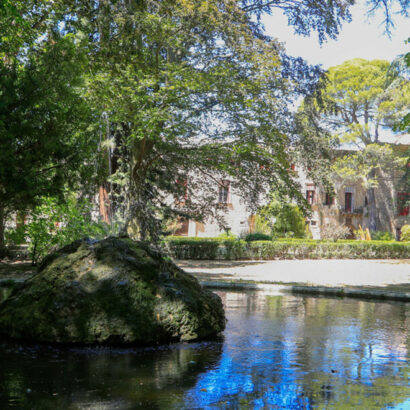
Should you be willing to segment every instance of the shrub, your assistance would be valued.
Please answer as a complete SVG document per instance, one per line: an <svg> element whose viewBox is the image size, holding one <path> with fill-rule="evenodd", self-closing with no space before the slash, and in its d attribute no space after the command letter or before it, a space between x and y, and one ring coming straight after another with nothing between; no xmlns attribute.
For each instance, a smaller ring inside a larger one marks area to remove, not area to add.
<svg viewBox="0 0 410 410"><path fill-rule="evenodd" d="M26 237L26 225L22 225L13 229L7 229L5 232L5 241L8 246L13 245L17 245L25 243Z"/></svg>
<svg viewBox="0 0 410 410"><path fill-rule="evenodd" d="M211 259L209 260L217 259L219 247L220 247L222 240L214 238L190 238L168 237L165 242L170 253L177 259Z"/></svg>
<svg viewBox="0 0 410 410"><path fill-rule="evenodd" d="M394 240L394 237L392 233L391 232L383 231L375 231L371 232L371 239L374 240L389 241Z"/></svg>
<svg viewBox="0 0 410 410"><path fill-rule="evenodd" d="M257 241L268 241L272 239L273 238L269 235L260 232L256 232L254 233L250 233L246 235L245 240L246 242Z"/></svg>
<svg viewBox="0 0 410 410"><path fill-rule="evenodd" d="M225 259L230 260L234 260L247 258L248 253L247 246L247 242L243 240L227 240L223 242L224 250L223 254L224 258Z"/></svg>
<svg viewBox="0 0 410 410"><path fill-rule="evenodd" d="M217 239L218 238L219 239L229 240L236 239L235 235L229 230L228 230L218 235Z"/></svg>
<svg viewBox="0 0 410 410"><path fill-rule="evenodd" d="M165 243L172 256L179 259L259 259L263 260L282 259L334 259L338 258L355 259L406 258L410 255L410 244L384 241L368 241L342 240L337 242L294 239L282 239L275 241L251 241L247 242L242 240L223 240L216 238L166 238Z"/></svg>
<svg viewBox="0 0 410 410"><path fill-rule="evenodd" d="M259 231L267 234L291 237L298 237L303 238L305 235L305 219L303 213L297 205L287 202L283 202L283 197L281 200L273 195L271 202L267 205L259 210L256 216L255 222L256 228Z"/></svg>
<svg viewBox="0 0 410 410"><path fill-rule="evenodd" d="M305 235L305 219L303 214L299 207L293 204L284 204L276 216L276 221L273 228L273 232L279 234L286 235L286 236L303 238Z"/></svg>
<svg viewBox="0 0 410 410"><path fill-rule="evenodd" d="M321 230L321 235L322 239L336 241L340 239L345 239L350 233L350 229L346 226L336 221L332 221L323 225L322 229Z"/></svg>
<svg viewBox="0 0 410 410"><path fill-rule="evenodd" d="M256 214L255 217L255 231L259 233L262 233L267 235L271 235L272 233L273 223L269 215L262 215Z"/></svg>
<svg viewBox="0 0 410 410"><path fill-rule="evenodd" d="M401 233L400 240L403 241L410 241L410 225L406 224L408 225L404 225L401 229Z"/></svg>
<svg viewBox="0 0 410 410"><path fill-rule="evenodd" d="M90 216L92 205L85 201L78 201L72 197L64 203L59 203L55 198L43 198L42 204L35 208L31 215L31 221L25 227L25 234L29 244L29 251L33 264L37 263L45 256L52 251L58 248L68 244L78 239L88 237L100 239L106 236L110 227L103 223L92 221Z"/></svg>

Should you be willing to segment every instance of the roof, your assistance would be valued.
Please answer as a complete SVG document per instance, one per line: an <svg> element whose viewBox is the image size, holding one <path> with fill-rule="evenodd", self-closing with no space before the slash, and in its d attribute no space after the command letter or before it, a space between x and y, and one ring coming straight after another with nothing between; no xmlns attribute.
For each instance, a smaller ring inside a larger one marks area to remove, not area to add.
<svg viewBox="0 0 410 410"><path fill-rule="evenodd" d="M410 134L399 134L401 135L396 135L382 136L384 137L380 139L380 142L390 143L396 145L406 145L410 146Z"/></svg>
<svg viewBox="0 0 410 410"><path fill-rule="evenodd" d="M404 135L397 136L396 141L393 143L400 145L410 145L410 135L408 134L402 134Z"/></svg>

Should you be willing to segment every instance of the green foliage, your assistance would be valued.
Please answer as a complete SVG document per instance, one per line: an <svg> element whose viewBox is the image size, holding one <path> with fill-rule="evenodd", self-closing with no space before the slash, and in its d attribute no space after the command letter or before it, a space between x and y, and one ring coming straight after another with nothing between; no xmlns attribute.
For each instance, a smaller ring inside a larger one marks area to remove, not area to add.
<svg viewBox="0 0 410 410"><path fill-rule="evenodd" d="M246 242L257 241L262 241L271 240L272 238L271 236L263 233L257 232L253 233L250 233L245 236L245 240Z"/></svg>
<svg viewBox="0 0 410 410"><path fill-rule="evenodd" d="M41 203L41 198L45 196L63 196L63 191L68 188L75 189L90 179L95 167L92 161L96 146L89 127L92 122L91 111L81 94L84 86L85 53L75 43L73 38L68 35L64 37L57 36L52 43L38 42L30 49L26 51L23 61L16 60L12 63L6 58L0 60L0 93L1 97L0 112L0 170L0 228L3 226L7 213L18 210L27 211ZM3 231L0 229L0 248L3 243Z"/></svg>
<svg viewBox="0 0 410 410"><path fill-rule="evenodd" d="M234 240L222 241L211 238L188 238L180 239L176 238L169 238L165 241L172 256L181 259L259 259L263 260L284 259L394 259L408 258L410 252L410 244L387 241L368 241L340 240L336 242L299 239L288 239L284 238L273 241L254 241L250 242ZM231 252L234 247L235 251Z"/></svg>
<svg viewBox="0 0 410 410"><path fill-rule="evenodd" d="M312 143L313 133L306 133L296 142L287 136L295 134L290 102L313 88L320 71L317 67L309 67L300 59L288 57L277 41L264 35L260 16L277 8L282 9L297 32L306 35L316 30L320 40L336 37L342 21L348 21L350 3L317 3L305 0L282 3L257 0L197 0L131 1L3 0L0 7L0 91L2 98L0 114L0 247L2 243L4 214L7 210L32 208L45 196L61 196L66 186L91 179L83 176L93 172L96 162L100 179L113 184L111 204L125 214L127 224L134 223L141 238L157 239L165 219L188 218L200 221L213 216L224 228L223 209L218 202L218 179L234 179L231 189L241 194L253 211L270 189L295 200L301 209L306 207L294 175L288 171L293 151L290 146L316 147L318 140ZM284 221L282 229L297 235L304 235L299 226L289 226L289 221ZM393 106L383 102L383 111L390 112ZM105 150L114 155L114 161L108 161ZM188 180L188 185L174 183ZM187 197L182 207L180 197ZM381 4L372 0L375 9Z"/></svg>
<svg viewBox="0 0 410 410"><path fill-rule="evenodd" d="M44 32L46 26L49 21L45 18L50 10L50 4L49 0L2 0L0 3L0 60L5 59L12 62L14 59L23 57Z"/></svg>
<svg viewBox="0 0 410 410"><path fill-rule="evenodd" d="M401 229L401 233L400 240L405 242L410 241L410 225L406 224L408 225L404 225Z"/></svg>
<svg viewBox="0 0 410 410"><path fill-rule="evenodd" d="M224 259L229 260L233 260L242 259L246 258L247 252L247 242L243 240L240 240L236 239L238 240L230 240L226 241L223 243L223 247L222 254Z"/></svg>
<svg viewBox="0 0 410 410"><path fill-rule="evenodd" d="M410 73L410 51L405 54L399 55L392 63L389 70L390 72L390 76L395 79L399 77L403 77L403 76L408 78ZM404 116L398 123L394 124L394 130L404 132L410 133L410 112L407 112ZM410 38L405 41L406 45L410 43Z"/></svg>
<svg viewBox="0 0 410 410"><path fill-rule="evenodd" d="M262 215L259 213L255 215L255 232L260 233L267 235L272 235L272 224L273 226L272 220L268 219L267 215Z"/></svg>
<svg viewBox="0 0 410 410"><path fill-rule="evenodd" d="M18 210L27 211L40 203L40 199L45 196L62 196L63 190L89 180L94 167L92 158L96 150L96 144L91 131L93 120L92 110L84 98L87 52L73 35L60 29L58 20L61 16L55 2L44 0L3 0L0 6L0 91L1 98L0 111L0 162L0 248L3 244L3 226L8 213Z"/></svg>
<svg viewBox="0 0 410 410"><path fill-rule="evenodd" d="M222 233L217 237L220 239L235 239L235 234L234 236L230 230L228 230L223 233Z"/></svg>
<svg viewBox="0 0 410 410"><path fill-rule="evenodd" d="M163 244L173 257L180 259L200 259L204 260L223 259L231 260L243 258L246 253L246 241L238 239L209 238L189 237L170 237L172 236L166 238Z"/></svg>
<svg viewBox="0 0 410 410"><path fill-rule="evenodd" d="M25 234L26 238L29 242L29 250L32 261L36 263L53 250L57 249L74 241L85 237L96 238L101 238L107 235L112 228L103 223L98 223L91 220L91 214L92 208L91 204L86 201L78 201L73 198L69 198L65 203L60 203L54 198L47 197L42 199L42 204L36 207L31 214L31 220L25 227Z"/></svg>
<svg viewBox="0 0 410 410"><path fill-rule="evenodd" d="M309 239L313 239L313 236L311 231L309 227L309 224L306 223L305 226L305 233L304 238Z"/></svg>
<svg viewBox="0 0 410 410"><path fill-rule="evenodd" d="M0 207L25 210L34 204L46 193L52 196L60 194L67 184L73 186L75 181L84 176L80 172L87 157L96 146L90 139L90 134L86 132L91 120L90 111L81 95L81 89L83 85L82 72L85 67L84 54L75 44L71 37L67 36L50 45L32 51L25 62L11 66L0 60L0 93L3 97L0 107L0 144L3 148L0 152Z"/></svg>
<svg viewBox="0 0 410 410"><path fill-rule="evenodd" d="M11 245L16 245L24 243L26 238L26 225L22 225L14 229L7 229L5 232L5 241L6 245L10 246Z"/></svg>
<svg viewBox="0 0 410 410"><path fill-rule="evenodd" d="M220 245L225 240L221 239L205 238L206 239L197 238L168 237L165 242L170 253L177 259L200 259L209 260L218 259L218 253Z"/></svg>
<svg viewBox="0 0 410 410"><path fill-rule="evenodd" d="M306 98L302 111L308 119L304 125L305 130L314 129L326 139L330 133L337 144L349 144L360 148L361 150L336 159L333 164L332 171L340 184L350 184L354 182L360 182L367 191L370 230L375 231L379 225L375 193L374 189L378 186L385 173L392 173L404 168L405 161L401 158L387 145L381 143L379 137L382 129L393 129L398 122L407 112L410 101L410 83L406 75L398 70L392 70L388 61L380 60L367 61L359 58L347 61L340 65L330 68L317 88L315 97Z"/></svg>
<svg viewBox="0 0 410 410"><path fill-rule="evenodd" d="M406 163L406 158L400 156L394 152L391 146L375 144L370 144L365 146L362 150L337 158L333 164L332 169L342 180L351 182L356 181L361 182L365 189L376 188L379 184L379 176L381 171L392 173L399 170L403 170Z"/></svg>
<svg viewBox="0 0 410 410"><path fill-rule="evenodd" d="M269 204L258 211L258 218L271 228L270 234L274 236L296 237L303 238L305 235L305 219L302 211L297 205L289 202L283 202L283 200L279 200L276 196L274 196Z"/></svg>
<svg viewBox="0 0 410 410"><path fill-rule="evenodd" d="M391 232L383 231L375 231L371 233L371 238L372 240L385 241L390 241L394 240L394 236Z"/></svg>
<svg viewBox="0 0 410 410"><path fill-rule="evenodd" d="M303 238L305 234L305 219L303 214L301 210L297 205L293 204L285 204L282 208L277 215L276 221L274 225L273 232L279 235L283 234L284 235L290 237L294 237Z"/></svg>
<svg viewBox="0 0 410 410"><path fill-rule="evenodd" d="M390 64L383 60L375 60L369 61L362 59L354 59L345 62L341 65L330 68L327 74L327 83L325 94L327 102L325 119L337 137L343 142L355 142L359 141L366 145L379 142L379 131L382 126L391 126L399 119L408 108L410 84L404 77L392 78L388 75Z"/></svg>
<svg viewBox="0 0 410 410"><path fill-rule="evenodd" d="M276 40L261 35L262 28L253 16L265 7L253 0L251 9L241 7L243 2L229 0L191 1L131 2L117 2L115 7L106 7L105 3L81 0L71 3L69 10L63 8L66 29L87 45L90 71L86 99L104 119L103 127L107 143L121 162L119 173L125 178L110 177L111 181L127 181L126 185L115 187L121 191L120 200L113 205L126 208L127 224L136 223L141 239L157 239L164 219L190 219L202 221L213 216L225 229L224 210L218 202L219 179L230 179L232 192L238 193L253 211L271 186L282 195L286 194L297 202L302 209L305 205L294 175L288 173L291 142L289 138L293 114L289 109L289 102L310 87L319 73L319 69L309 67L300 60L287 57ZM285 7L300 14L300 3ZM293 24L310 31L305 24L295 20ZM63 2L57 1L55 7L63 6ZM327 12L324 21L331 16Z"/></svg>

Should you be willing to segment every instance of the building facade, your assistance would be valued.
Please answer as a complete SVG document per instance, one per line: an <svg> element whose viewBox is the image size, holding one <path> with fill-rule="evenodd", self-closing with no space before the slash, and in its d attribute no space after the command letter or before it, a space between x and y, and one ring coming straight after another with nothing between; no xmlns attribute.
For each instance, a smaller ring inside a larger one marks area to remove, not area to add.
<svg viewBox="0 0 410 410"><path fill-rule="evenodd" d="M334 180L334 194L329 194L321 187L316 185L308 176L301 167L292 165L292 169L297 175L303 193L312 210L310 217L305 220L314 239L321 239L321 232L326 225L335 222L347 226L350 230L350 237L354 238L354 231L360 228L365 229L369 227L369 203L366 190L361 182L356 180L348 181ZM385 174L381 170L378 176L379 184L375 190L375 194L378 230L390 232L399 240L401 227L406 224L410 224L410 219L408 202L410 198L410 189L398 187L397 181L410 177L410 163L407 170L393 175ZM218 201L220 205L225 207L226 221L231 233L237 237L254 231L254 216L247 209L242 199L231 190L230 180L221 181L221 186L218 192ZM224 233L215 221L209 221L202 223L189 220L183 222L181 228L177 230L176 235L199 237L215 237ZM402 150L408 150L410 145L397 145L396 148ZM410 186L410 181L403 186Z"/></svg>

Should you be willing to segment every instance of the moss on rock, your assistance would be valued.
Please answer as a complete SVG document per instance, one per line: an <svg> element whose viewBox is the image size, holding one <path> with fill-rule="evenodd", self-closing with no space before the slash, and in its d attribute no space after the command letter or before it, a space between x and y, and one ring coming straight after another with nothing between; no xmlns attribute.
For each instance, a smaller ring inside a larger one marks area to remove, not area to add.
<svg viewBox="0 0 410 410"><path fill-rule="evenodd" d="M225 328L225 318L220 297L202 288L196 279L179 268L171 261L145 244L122 238L109 238L98 242L88 240L76 241L46 258L41 265L38 273L26 282L23 288L13 293L0 307L0 334L15 338L46 342L95 344L93 343L136 344L166 343L172 341L188 341L206 338L217 334Z"/></svg>

